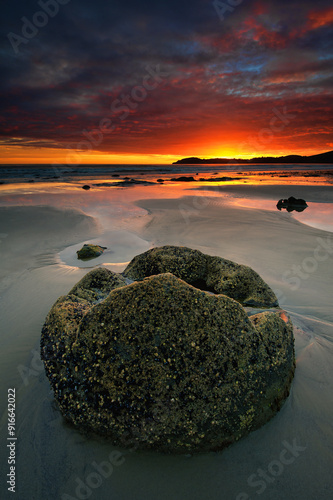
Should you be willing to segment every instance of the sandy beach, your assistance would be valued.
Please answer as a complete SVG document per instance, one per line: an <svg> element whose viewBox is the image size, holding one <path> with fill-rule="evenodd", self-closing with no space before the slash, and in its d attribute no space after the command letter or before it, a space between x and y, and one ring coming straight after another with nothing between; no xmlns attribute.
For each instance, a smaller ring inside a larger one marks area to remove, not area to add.
<svg viewBox="0 0 333 500"><path fill-rule="evenodd" d="M332 186L309 185L227 185L216 188L192 184L168 190L166 186L137 187L119 192L104 187L83 195L76 187L68 196L69 186L52 194L32 190L29 195L17 191L5 194L0 207L1 296L2 342L0 370L1 376L1 498L12 498L5 485L8 466L7 429L7 390L16 388L16 419L17 439L16 452L17 490L15 497L20 500L65 499L174 500L242 500L262 498L266 500L316 500L329 498L332 490L333 444L332 418L333 410L332 390L333 322L332 295L333 269L333 232L303 223L300 216L275 209L278 198L297 195L310 203L333 206ZM187 246L250 266L261 275L277 294L281 306L289 313L294 325L297 368L290 396L277 416L263 427L222 452L179 456L117 449L110 443L98 438L88 438L65 424L56 406L39 355L40 332L47 313L57 298L66 293L89 269L101 265L120 273L135 255L153 247L167 244ZM78 263L74 253L86 241L108 246L104 256L88 264ZM260 200L272 201L272 209L261 207Z"/></svg>
<svg viewBox="0 0 333 500"><path fill-rule="evenodd" d="M331 0L259 0L195 1L18 0L2 4L0 129L0 500L321 500L333 499L333 85L333 5Z"/></svg>

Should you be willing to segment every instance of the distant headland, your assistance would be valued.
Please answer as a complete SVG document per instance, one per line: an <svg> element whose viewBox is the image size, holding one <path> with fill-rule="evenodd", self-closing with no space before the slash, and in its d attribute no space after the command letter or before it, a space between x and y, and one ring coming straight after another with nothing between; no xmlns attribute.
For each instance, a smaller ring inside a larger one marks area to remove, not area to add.
<svg viewBox="0 0 333 500"><path fill-rule="evenodd" d="M257 157L250 159L237 159L219 158L203 159L195 157L184 158L173 163L174 164L248 164L259 164L263 163L276 164L302 164L300 163L309 164L314 164L318 163L333 164L333 151L327 152L310 156L292 155L277 157Z"/></svg>

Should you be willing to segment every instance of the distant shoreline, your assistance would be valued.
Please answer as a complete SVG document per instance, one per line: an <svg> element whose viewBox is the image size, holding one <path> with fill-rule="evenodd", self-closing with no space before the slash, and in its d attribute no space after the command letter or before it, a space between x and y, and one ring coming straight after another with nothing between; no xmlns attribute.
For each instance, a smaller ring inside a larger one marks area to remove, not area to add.
<svg viewBox="0 0 333 500"><path fill-rule="evenodd" d="M277 157L256 157L248 160L246 159L237 159L219 158L203 159L195 157L184 158L173 163L173 165L186 164L218 164L222 165L229 164L260 164L264 163L275 164L311 164L324 163L333 164L333 151L327 152L310 156L292 155Z"/></svg>

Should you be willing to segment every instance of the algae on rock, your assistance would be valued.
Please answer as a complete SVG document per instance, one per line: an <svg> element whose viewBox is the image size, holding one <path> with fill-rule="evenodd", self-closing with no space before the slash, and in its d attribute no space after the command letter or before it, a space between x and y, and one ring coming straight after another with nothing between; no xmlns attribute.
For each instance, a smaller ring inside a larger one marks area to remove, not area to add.
<svg viewBox="0 0 333 500"><path fill-rule="evenodd" d="M115 444L126 447L129 442L137 442L139 447L174 453L220 450L267 422L279 409L288 395L295 368L293 331L290 319L278 308L249 316L240 302L225 294L213 294L193 286L189 282L208 282L207 276L214 268L218 276L211 287L215 290L220 286L222 269L228 268L229 276L241 276L243 271L220 258L207 256L195 250L173 247L164 247L151 252L148 259L138 256L129 264L123 276L104 269L96 269L87 274L66 296L59 298L48 315L42 331L41 354L45 369L61 411L65 418L80 429L108 436ZM271 302L274 298L268 286L246 270L250 282L237 293L251 300ZM129 277L142 280L127 285ZM237 292L229 281L229 288L234 296Z"/></svg>
<svg viewBox="0 0 333 500"><path fill-rule="evenodd" d="M77 251L77 258L83 260L89 260L97 257L103 254L103 253L106 248L98 245L88 244L84 244L82 248L81 249Z"/></svg>
<svg viewBox="0 0 333 500"><path fill-rule="evenodd" d="M137 281L152 275L169 272L190 284L199 288L218 294L224 294L239 301L245 305L263 307L274 307L279 304L273 291L255 271L249 267L218 257L206 255L199 251L184 247L165 246L154 248L137 256L132 260L123 273L127 277Z"/></svg>

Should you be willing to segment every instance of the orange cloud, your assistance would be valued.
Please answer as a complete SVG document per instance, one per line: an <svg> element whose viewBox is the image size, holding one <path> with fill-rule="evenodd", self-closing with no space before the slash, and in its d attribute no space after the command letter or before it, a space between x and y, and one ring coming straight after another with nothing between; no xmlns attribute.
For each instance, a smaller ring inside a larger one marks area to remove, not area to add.
<svg viewBox="0 0 333 500"><path fill-rule="evenodd" d="M308 80L309 78L313 77L315 73L311 72L299 72L290 75L286 75L274 76L264 79L263 78L263 83L272 84L282 84L289 83L304 82Z"/></svg>
<svg viewBox="0 0 333 500"><path fill-rule="evenodd" d="M294 30L291 34L291 38L295 38L303 36L307 33L314 30L327 26L333 23L333 7L323 10L314 10L308 13L308 20L303 28Z"/></svg>
<svg viewBox="0 0 333 500"><path fill-rule="evenodd" d="M310 12L308 17L309 21L308 25L310 31L311 30L319 28L333 23L333 7L320 11L314 11Z"/></svg>

